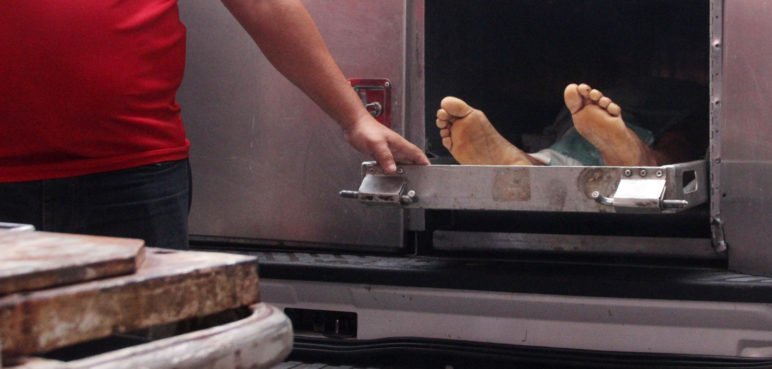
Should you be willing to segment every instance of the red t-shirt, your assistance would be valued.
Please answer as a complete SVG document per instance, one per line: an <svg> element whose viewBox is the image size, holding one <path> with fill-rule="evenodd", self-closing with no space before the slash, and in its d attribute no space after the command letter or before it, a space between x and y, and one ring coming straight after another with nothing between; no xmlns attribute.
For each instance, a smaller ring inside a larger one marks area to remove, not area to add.
<svg viewBox="0 0 772 369"><path fill-rule="evenodd" d="M116 170L187 157L189 148L175 95L182 79L185 53L185 29L180 20L176 0L21 0L0 2L0 182L14 182L67 177Z"/></svg>

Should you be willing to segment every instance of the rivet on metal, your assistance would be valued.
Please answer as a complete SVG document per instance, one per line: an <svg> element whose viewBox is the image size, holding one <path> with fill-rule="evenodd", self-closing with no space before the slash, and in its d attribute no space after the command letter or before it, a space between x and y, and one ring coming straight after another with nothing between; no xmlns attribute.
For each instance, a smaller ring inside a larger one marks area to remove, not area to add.
<svg viewBox="0 0 772 369"><path fill-rule="evenodd" d="M404 168L398 168L397 171L398 174L404 174L405 172Z"/></svg>
<svg viewBox="0 0 772 369"><path fill-rule="evenodd" d="M645 169L641 169L639 173L639 174L641 177L645 177L647 175L647 171Z"/></svg>
<svg viewBox="0 0 772 369"><path fill-rule="evenodd" d="M624 170L624 174L626 177L630 177L632 175L632 171L630 169L626 169Z"/></svg>
<svg viewBox="0 0 772 369"><path fill-rule="evenodd" d="M658 177L662 177L663 175L663 171L661 170L657 170L656 175Z"/></svg>

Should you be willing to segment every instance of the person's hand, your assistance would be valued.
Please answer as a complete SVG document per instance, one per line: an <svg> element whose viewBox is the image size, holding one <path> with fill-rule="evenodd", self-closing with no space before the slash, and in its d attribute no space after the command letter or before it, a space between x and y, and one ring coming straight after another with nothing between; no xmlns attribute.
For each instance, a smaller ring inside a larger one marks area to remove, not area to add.
<svg viewBox="0 0 772 369"><path fill-rule="evenodd" d="M373 117L368 114L357 121L344 130L344 136L347 142L359 151L374 158L387 174L391 174L396 172L396 163L407 164L428 165L430 162L422 150L392 130L376 121Z"/></svg>
<svg viewBox="0 0 772 369"><path fill-rule="evenodd" d="M374 158L386 173L395 173L396 163L429 165L429 161L422 150L375 120L365 109L360 98L333 59L309 13L301 0L254 1L250 0L223 0L224 4L250 35L274 67L297 86L344 129L345 138L354 148Z"/></svg>

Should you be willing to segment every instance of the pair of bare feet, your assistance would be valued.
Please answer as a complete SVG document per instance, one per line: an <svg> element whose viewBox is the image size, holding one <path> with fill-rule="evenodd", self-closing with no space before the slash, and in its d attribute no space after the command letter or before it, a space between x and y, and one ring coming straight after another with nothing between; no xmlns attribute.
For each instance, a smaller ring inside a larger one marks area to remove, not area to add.
<svg viewBox="0 0 772 369"><path fill-rule="evenodd" d="M605 164L615 166L639 166L658 165L654 153L635 133L626 126L621 116L621 108L602 93L586 84L569 84L564 91L564 102L571 113L575 129L586 139L598 149ZM482 111L473 108L463 101L454 97L446 97L441 102L437 115L436 123L440 131L443 145L460 164L485 165L541 165L545 164L521 150L501 136Z"/></svg>

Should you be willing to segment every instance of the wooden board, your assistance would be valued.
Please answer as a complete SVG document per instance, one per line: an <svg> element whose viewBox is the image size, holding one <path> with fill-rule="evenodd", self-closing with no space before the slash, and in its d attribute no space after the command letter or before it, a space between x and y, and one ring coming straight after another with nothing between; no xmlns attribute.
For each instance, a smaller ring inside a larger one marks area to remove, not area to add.
<svg viewBox="0 0 772 369"><path fill-rule="evenodd" d="M134 273L143 259L145 243L141 240L93 236L86 236L34 231L0 231L0 295L16 292L40 289L112 276Z"/></svg>
<svg viewBox="0 0 772 369"><path fill-rule="evenodd" d="M190 318L204 316L232 308L249 305L258 300L257 258L251 256L217 253L167 250L147 248L145 263L134 274L21 294L12 294L0 298L0 339L3 357L44 352L55 348L108 336L115 333L131 331Z"/></svg>

